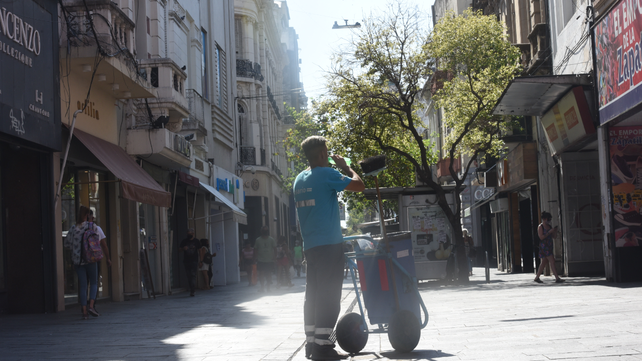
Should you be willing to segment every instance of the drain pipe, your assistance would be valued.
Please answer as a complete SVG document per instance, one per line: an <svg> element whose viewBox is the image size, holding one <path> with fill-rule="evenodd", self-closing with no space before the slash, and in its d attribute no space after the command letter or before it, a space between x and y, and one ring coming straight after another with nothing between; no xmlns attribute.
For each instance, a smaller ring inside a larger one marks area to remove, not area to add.
<svg viewBox="0 0 642 361"><path fill-rule="evenodd" d="M54 207L54 211L57 207L58 200L60 197L61 188L62 184L62 181L70 147L70 144L73 137L73 133L75 126L76 118L79 113L83 112L85 108L88 103L88 99L85 102L85 107L74 112L71 125L70 130L69 138L67 144L67 148L66 146L62 167L61 165L60 175L55 196Z"/></svg>

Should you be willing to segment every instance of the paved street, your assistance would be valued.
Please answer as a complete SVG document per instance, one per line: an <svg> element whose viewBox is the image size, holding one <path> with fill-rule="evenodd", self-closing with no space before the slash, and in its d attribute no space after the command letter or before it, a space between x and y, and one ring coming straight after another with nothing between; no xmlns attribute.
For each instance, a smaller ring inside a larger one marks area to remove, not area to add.
<svg viewBox="0 0 642 361"><path fill-rule="evenodd" d="M435 282L422 283L420 289L430 314L430 320L415 351L408 354L395 353L388 341L387 334L370 334L368 342L361 354L353 356L352 360L617 360L642 360L642 313L639 306L642 295L642 283L617 285L598 278L573 278L562 284L553 284L553 277L543 277L544 284L533 283L531 274L510 275L491 271L491 284L484 283L483 269L477 268L469 286L445 286ZM99 304L100 317L82 322L78 308L61 313L42 315L0 315L0 360L40 360L45 359L78 360L305 360L302 347L304 340L302 321L304 279L295 279L295 286L286 290L274 290L268 294L258 294L256 288L240 284L199 292L192 298L187 293L147 300ZM349 307L354 298L350 283L346 282L343 296L343 310Z"/></svg>

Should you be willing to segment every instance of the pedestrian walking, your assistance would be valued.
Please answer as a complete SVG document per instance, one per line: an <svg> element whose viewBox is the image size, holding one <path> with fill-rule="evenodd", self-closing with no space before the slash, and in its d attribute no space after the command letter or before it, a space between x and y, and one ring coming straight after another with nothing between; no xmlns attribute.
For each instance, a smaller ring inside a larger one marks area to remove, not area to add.
<svg viewBox="0 0 642 361"><path fill-rule="evenodd" d="M545 211L541 214L542 222L538 227L538 235L540 240L539 247L539 256L541 260L540 266L538 269L534 282L543 283L540 279L540 276L548 263L550 264L552 272L553 272L556 279L555 283L561 283L565 281L558 276L555 264L555 260L553 252L553 239L557 234L558 230L558 226L552 227L551 224L552 216L549 212Z"/></svg>
<svg viewBox="0 0 642 361"><path fill-rule="evenodd" d="M79 289L82 319L87 320L89 315L96 317L100 316L94 308L95 301L97 293L97 263L86 260L82 255L82 246L84 233L91 230L97 234L98 228L94 223L89 221L90 208L80 205L77 215L76 222L69 230L64 242L64 246L72 251L72 259L78 278ZM103 252L103 257L106 257L108 266L112 266L107 247L103 237L100 241L100 245ZM87 294L88 286L89 282L89 295Z"/></svg>
<svg viewBox="0 0 642 361"><path fill-rule="evenodd" d="M303 249L301 245L301 242L297 240L293 249L293 259L294 267L297 273L297 277L301 277L301 273L303 258Z"/></svg>
<svg viewBox="0 0 642 361"><path fill-rule="evenodd" d="M473 266L473 260L475 252L472 238L469 234L467 229L466 228L462 228L462 232L464 243L465 249L465 253L467 260L469 271L469 276L472 276L473 274L472 270Z"/></svg>
<svg viewBox="0 0 642 361"><path fill-rule="evenodd" d="M291 256L288 248L284 239L281 239L278 244L276 250L277 277L277 287L283 286L290 287L294 286L290 278L290 262Z"/></svg>
<svg viewBox="0 0 642 361"><path fill-rule="evenodd" d="M254 276L253 274L253 270L255 263L254 249L251 245L249 241L246 241L240 255L239 264L242 269L246 271L248 282L248 286L252 286L253 284L252 280Z"/></svg>
<svg viewBox="0 0 642 361"><path fill-rule="evenodd" d="M190 296L195 296L195 291L197 279L197 274L199 259L199 255L198 251L201 247L200 241L195 238L195 232L193 228L188 228L187 237L181 241L178 249L184 253L183 262L187 277L190 291Z"/></svg>
<svg viewBox="0 0 642 361"><path fill-rule="evenodd" d="M340 223L337 193L345 190L359 192L365 190L365 185L358 175L347 164L343 157L336 155L330 156L343 174L329 166L326 139L320 136L310 136L302 142L301 147L309 163L310 167L299 174L294 183L293 192L302 235L304 252L307 264L306 287L304 306L304 321L306 340L305 352L307 357L313 360L325 360L343 359L348 356L334 350L335 345L330 336L339 316L344 264L343 239Z"/></svg>
<svg viewBox="0 0 642 361"><path fill-rule="evenodd" d="M207 290L211 289L210 285L209 268L212 264L210 263L204 262L204 258L210 253L209 248L209 239L201 239L200 242L201 247L198 252L199 256L199 270L202 276L204 283L201 289L203 290ZM211 262L211 257L209 261Z"/></svg>
<svg viewBox="0 0 642 361"><path fill-rule="evenodd" d="M269 234L269 229L266 225L261 228L261 236L256 239L254 248L255 260L257 263L258 276L260 284L259 292L269 291L272 283L271 278L271 274L275 271L276 251L276 242Z"/></svg>
<svg viewBox="0 0 642 361"><path fill-rule="evenodd" d="M101 247L102 248L109 267L111 266L110 256L109 255L109 250L106 241L106 236L104 232L100 226L95 223L95 219L93 210L89 210L88 222L94 223L96 227L96 232L99 236ZM101 264L102 260L100 260L96 262L97 272L97 285L100 286L101 280ZM97 305L97 300L95 300L93 309L96 314L99 314L97 310L96 303ZM97 295L98 298L98 292Z"/></svg>

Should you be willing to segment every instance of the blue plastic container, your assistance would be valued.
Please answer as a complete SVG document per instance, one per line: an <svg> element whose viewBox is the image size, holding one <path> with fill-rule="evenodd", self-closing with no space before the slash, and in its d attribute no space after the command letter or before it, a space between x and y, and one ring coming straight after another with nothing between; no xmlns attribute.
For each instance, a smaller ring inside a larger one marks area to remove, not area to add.
<svg viewBox="0 0 642 361"><path fill-rule="evenodd" d="M363 295L364 304L371 324L388 324L393 314L397 311L395 303L394 290L392 280L391 263L383 253L374 255L357 255L356 259L359 275L360 288ZM415 290L416 286L414 257L412 255L412 241L410 232L396 232L387 235L390 246L390 252L392 256L399 264L413 279L409 279L398 267L393 266L400 309L413 312L421 323L420 306L420 301ZM381 238L379 247L385 249L384 240Z"/></svg>

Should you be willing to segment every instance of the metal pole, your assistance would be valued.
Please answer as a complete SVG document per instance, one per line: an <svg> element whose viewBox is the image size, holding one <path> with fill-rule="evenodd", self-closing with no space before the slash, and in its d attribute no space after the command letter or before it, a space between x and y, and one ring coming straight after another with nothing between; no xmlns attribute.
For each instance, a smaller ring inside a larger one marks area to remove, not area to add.
<svg viewBox="0 0 642 361"><path fill-rule="evenodd" d="M59 200L62 185L62 181L64 174L64 170L66 166L67 159L71 141L73 137L73 131L74 131L77 114L84 111L87 103L88 105L88 100L86 100L85 105L82 109L76 110L73 115L72 122L70 129L69 137L63 160L63 163L61 167L59 180L57 186L57 190L55 195L54 210L57 208L58 198Z"/></svg>
<svg viewBox="0 0 642 361"><path fill-rule="evenodd" d="M485 251L485 271L486 283L490 283L490 275L489 264L488 251Z"/></svg>
<svg viewBox="0 0 642 361"><path fill-rule="evenodd" d="M382 230L386 253L388 258L388 263L390 270L396 309L398 312L400 309L399 297L397 291L395 275L394 270L394 266L391 258L390 251L390 246L385 227L385 224L383 215L381 195L380 193L378 181L378 176L374 176L377 195L377 197L379 208L380 225Z"/></svg>

